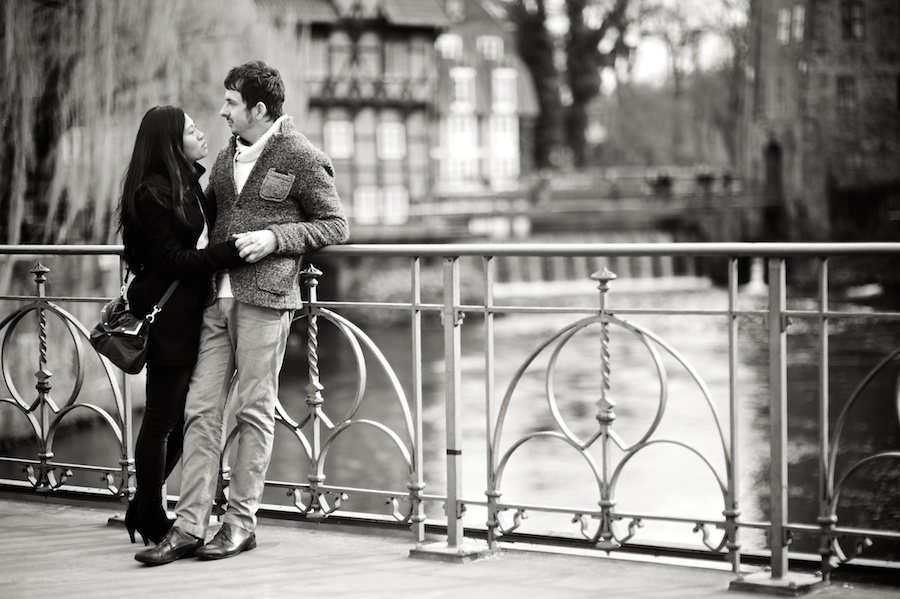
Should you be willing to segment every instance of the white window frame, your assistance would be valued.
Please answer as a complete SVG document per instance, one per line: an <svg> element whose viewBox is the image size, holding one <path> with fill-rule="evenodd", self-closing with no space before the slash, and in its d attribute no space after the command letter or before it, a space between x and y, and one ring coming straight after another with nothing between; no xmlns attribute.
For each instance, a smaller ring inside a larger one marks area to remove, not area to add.
<svg viewBox="0 0 900 599"><path fill-rule="evenodd" d="M470 188L477 185L479 174L479 165L480 161L478 157L473 155L456 155L448 157L445 161L444 180L448 183L448 187L456 189L466 188Z"/></svg>
<svg viewBox="0 0 900 599"><path fill-rule="evenodd" d="M354 153L354 140L353 123L348 120L333 120L325 123L323 131L324 144L326 153L333 159L345 159L352 158Z"/></svg>
<svg viewBox="0 0 900 599"><path fill-rule="evenodd" d="M476 38L476 50L482 55L485 60L494 61L502 61L504 54L504 41L502 37L493 35L483 35Z"/></svg>
<svg viewBox="0 0 900 599"><path fill-rule="evenodd" d="M407 188L401 185L395 186L385 186L382 195L383 204L381 213L384 224L395 225L402 225L407 223L409 219L409 194Z"/></svg>
<svg viewBox="0 0 900 599"><path fill-rule="evenodd" d="M450 69L451 89L451 98L450 107L453 112L473 112L475 109L476 99L475 78L476 74L475 69L470 67L454 67Z"/></svg>
<svg viewBox="0 0 900 599"><path fill-rule="evenodd" d="M798 4L793 7L792 22L792 33L794 41L802 41L804 37L805 21L805 6Z"/></svg>
<svg viewBox="0 0 900 599"><path fill-rule="evenodd" d="M375 186L360 186L354 189L353 200L353 216L356 223L365 225L372 224L378 224L381 215L382 205L381 189Z"/></svg>
<svg viewBox="0 0 900 599"><path fill-rule="evenodd" d="M492 111L500 113L512 113L516 111L518 107L517 96L518 89L517 82L518 74L516 70L511 68L496 68L492 70Z"/></svg>
<svg viewBox="0 0 900 599"><path fill-rule="evenodd" d="M435 44L441 57L446 60L460 60L463 55L463 40L461 36L448 33L440 35L437 39Z"/></svg>
<svg viewBox="0 0 900 599"><path fill-rule="evenodd" d="M786 45L790 43L791 29L791 9L788 7L781 7L778 12L778 18L776 35L776 39L780 45Z"/></svg>
<svg viewBox="0 0 900 599"><path fill-rule="evenodd" d="M518 121L517 117L509 115L495 115L490 118L489 127L491 156L518 156L519 137L518 132Z"/></svg>
<svg viewBox="0 0 900 599"><path fill-rule="evenodd" d="M447 118L447 135L446 137L449 154L457 156L464 155L472 155L478 147L478 125L477 118L473 115L449 115Z"/></svg>
<svg viewBox="0 0 900 599"><path fill-rule="evenodd" d="M401 160L405 158L407 153L406 144L406 128L404 123L395 121L386 121L378 124L376 132L377 154L379 159L384 160Z"/></svg>
<svg viewBox="0 0 900 599"><path fill-rule="evenodd" d="M518 184L519 170L519 163L516 156L504 155L495 155L490 158L489 165L490 171L489 176L492 188L500 190L506 190L516 188Z"/></svg>

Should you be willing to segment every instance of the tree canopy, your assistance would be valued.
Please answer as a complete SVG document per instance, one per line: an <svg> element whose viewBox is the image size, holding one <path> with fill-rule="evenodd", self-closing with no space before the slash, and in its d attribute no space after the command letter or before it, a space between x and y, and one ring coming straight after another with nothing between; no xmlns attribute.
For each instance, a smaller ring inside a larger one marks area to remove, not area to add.
<svg viewBox="0 0 900 599"><path fill-rule="evenodd" d="M214 149L223 143L228 129L216 122L225 73L233 65L256 57L294 65L302 42L292 27L281 32L270 25L263 36L258 33L259 21L253 0L230 0L225 11L217 0L18 0L0 4L0 67L4 84L0 88L0 173L0 241L10 244L29 243L71 244L117 242L115 211L122 177L140 120L147 109L160 104L177 104L193 116ZM4 289L9 270L0 263L0 289ZM294 90L293 101L300 102L300 90ZM285 62L285 53L291 53L291 62Z"/></svg>

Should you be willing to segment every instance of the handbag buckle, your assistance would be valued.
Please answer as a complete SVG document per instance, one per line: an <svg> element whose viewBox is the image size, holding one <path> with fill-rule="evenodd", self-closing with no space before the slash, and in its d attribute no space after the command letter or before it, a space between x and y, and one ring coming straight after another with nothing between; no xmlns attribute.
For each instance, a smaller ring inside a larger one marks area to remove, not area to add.
<svg viewBox="0 0 900 599"><path fill-rule="evenodd" d="M146 319L150 324L153 324L156 316L161 310L158 306L154 305L150 313L147 314Z"/></svg>

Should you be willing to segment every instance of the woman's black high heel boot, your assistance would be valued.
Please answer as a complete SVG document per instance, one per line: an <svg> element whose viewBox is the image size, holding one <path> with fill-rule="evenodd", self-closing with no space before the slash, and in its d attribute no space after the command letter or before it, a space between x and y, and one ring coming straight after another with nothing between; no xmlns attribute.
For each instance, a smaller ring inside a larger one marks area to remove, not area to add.
<svg viewBox="0 0 900 599"><path fill-rule="evenodd" d="M136 543L135 532L139 533L145 545L158 544L167 533L172 526L174 521L170 520L160 504L153 502L141 502L137 495L129 504L124 519L126 528L132 543Z"/></svg>
<svg viewBox="0 0 900 599"><path fill-rule="evenodd" d="M143 501L138 507L136 515L136 528L143 538L146 546L148 544L148 540L154 544L158 544L169 531L175 521L169 519L166 512L162 507L161 502L149 502Z"/></svg>
<svg viewBox="0 0 900 599"><path fill-rule="evenodd" d="M124 519L125 525L129 535L131 543L135 543L135 531L138 530L138 517L139 501L136 495L135 498L129 502ZM145 546L148 545L148 539L142 535Z"/></svg>

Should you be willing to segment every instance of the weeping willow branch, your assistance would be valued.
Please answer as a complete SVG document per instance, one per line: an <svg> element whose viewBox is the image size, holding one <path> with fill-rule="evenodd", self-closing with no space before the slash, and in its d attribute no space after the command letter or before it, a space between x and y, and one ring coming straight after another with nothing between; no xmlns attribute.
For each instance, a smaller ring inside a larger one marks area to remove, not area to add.
<svg viewBox="0 0 900 599"><path fill-rule="evenodd" d="M2 3L0 10L0 65L3 83L0 92L0 243L115 243L117 239L115 212L123 173L141 117L152 105L180 104L206 132L211 148L223 146L228 133L216 115L222 96L222 82L229 67L256 57L271 61L285 75L294 116L301 119L305 111L302 76L287 71L291 65L302 64L308 30L290 23L276 28L257 11L253 0L230 0L225 11L217 0L70 0L66 2L19 0ZM0 262L0 292L8 288L11 264Z"/></svg>

